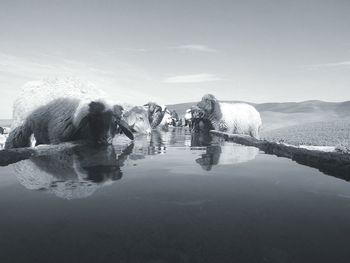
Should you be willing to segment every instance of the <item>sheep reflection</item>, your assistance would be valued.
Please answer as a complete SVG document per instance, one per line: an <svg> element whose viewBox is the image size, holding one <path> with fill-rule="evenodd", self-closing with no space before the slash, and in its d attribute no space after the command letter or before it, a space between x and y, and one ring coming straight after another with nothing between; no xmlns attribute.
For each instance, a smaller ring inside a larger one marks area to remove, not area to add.
<svg viewBox="0 0 350 263"><path fill-rule="evenodd" d="M201 147L208 146L212 145L213 141L213 136L208 132L197 132L191 134L191 147ZM215 139L221 139L217 137L216 137Z"/></svg>
<svg viewBox="0 0 350 263"><path fill-rule="evenodd" d="M259 152L259 149L254 147L249 147L236 144L221 146L222 142L222 138L217 137L212 135L207 131L202 131L198 132L193 132L191 135L191 147L201 147L206 146L205 153L201 154L200 158L196 159L196 163L198 163L204 170L209 171L216 165L229 165L241 163L250 161L254 159Z"/></svg>
<svg viewBox="0 0 350 263"><path fill-rule="evenodd" d="M141 135L137 136L134 142L134 150L132 155L130 155L130 159L134 160L139 159L143 159L148 155L166 154L166 145L163 139L162 133L160 131L156 130L152 130L152 132L148 135Z"/></svg>
<svg viewBox="0 0 350 263"><path fill-rule="evenodd" d="M128 155L132 152L133 144L126 147L118 156L113 146L101 148L81 147L71 149L67 149L50 155L36 157L13 164L16 176L22 185L31 190L45 190L59 197L66 199L71 199L84 198L90 196L100 187L111 184L123 176L121 169Z"/></svg>
<svg viewBox="0 0 350 263"><path fill-rule="evenodd" d="M208 146L205 153L200 156L202 157L195 160L205 171L210 171L214 165L229 165L241 163L250 161L254 159L259 152L258 148L238 145L235 145L222 147L218 145L211 145L213 146Z"/></svg>

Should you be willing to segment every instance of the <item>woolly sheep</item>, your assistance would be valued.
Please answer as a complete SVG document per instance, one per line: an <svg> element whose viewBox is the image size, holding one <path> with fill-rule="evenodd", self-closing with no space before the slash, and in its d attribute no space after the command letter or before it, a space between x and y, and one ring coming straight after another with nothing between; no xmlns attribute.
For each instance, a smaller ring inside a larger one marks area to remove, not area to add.
<svg viewBox="0 0 350 263"><path fill-rule="evenodd" d="M124 110L123 114L123 118L134 132L142 134L150 134L152 129L148 118L148 111L145 107L139 106L125 106L123 105Z"/></svg>
<svg viewBox="0 0 350 263"><path fill-rule="evenodd" d="M13 116L12 129L22 124L28 115L36 109L58 98L77 98L83 100L93 100L106 99L106 94L101 90L97 88L91 83L82 81L76 78L70 77L64 78L51 78L35 81L27 82L23 87L13 106Z"/></svg>
<svg viewBox="0 0 350 263"><path fill-rule="evenodd" d="M153 130L155 128L158 126L159 126L163 119L166 111L167 110L166 106L162 105L162 106L154 102L150 102L144 105L148 110L148 115L149 121Z"/></svg>
<svg viewBox="0 0 350 263"><path fill-rule="evenodd" d="M203 110L205 118L210 120L215 130L238 134L244 134L249 135L259 140L259 131L261 127L262 123L261 118L259 113L253 106L243 103L225 103L219 102L212 94L208 94L203 96L202 100L196 105Z"/></svg>
<svg viewBox="0 0 350 263"><path fill-rule="evenodd" d="M57 143L69 140L94 140L99 141L104 140L109 140L117 131L115 127L117 123L111 121L115 118L123 132L127 134L129 138L133 138L127 124L120 119L122 110L121 107L105 100L104 92L96 88L92 84L81 82L80 80L72 78L67 78L63 79L50 79L39 81L30 82L25 85L20 95L16 100L14 104L12 130L6 142L6 148L26 147L33 146L33 133L37 144L46 143ZM99 125L100 121L93 117L99 115L108 121L102 125ZM84 135L82 126L89 127ZM95 124L94 125L92 119L94 119Z"/></svg>
<svg viewBox="0 0 350 263"><path fill-rule="evenodd" d="M11 148L26 147L31 146L31 137L33 133L36 140L36 145L43 144L57 144L63 142L78 140L82 140L86 143L95 144L111 144L114 137L118 132L119 127L130 139L134 139L128 125L121 119L121 107L116 105L110 105L102 100L92 101L87 101L70 98L61 98L52 101L49 103L36 109L25 119L23 123L11 131L5 145L7 149Z"/></svg>

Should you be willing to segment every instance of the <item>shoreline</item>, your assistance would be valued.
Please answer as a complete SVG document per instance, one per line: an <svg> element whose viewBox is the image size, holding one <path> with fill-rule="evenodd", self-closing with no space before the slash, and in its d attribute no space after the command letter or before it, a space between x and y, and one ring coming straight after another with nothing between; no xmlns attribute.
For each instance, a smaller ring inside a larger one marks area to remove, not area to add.
<svg viewBox="0 0 350 263"><path fill-rule="evenodd" d="M230 141L247 146L253 146L258 148L265 153L287 158L292 160L300 164L315 168L324 173L350 182L350 154L334 151L323 151L316 148L301 147L256 139L247 135L231 134L213 130L209 132L216 136L223 137L225 140Z"/></svg>

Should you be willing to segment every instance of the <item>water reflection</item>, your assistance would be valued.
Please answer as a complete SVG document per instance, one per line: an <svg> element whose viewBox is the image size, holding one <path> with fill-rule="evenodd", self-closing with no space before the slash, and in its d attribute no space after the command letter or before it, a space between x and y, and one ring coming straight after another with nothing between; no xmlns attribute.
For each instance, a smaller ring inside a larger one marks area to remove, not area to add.
<svg viewBox="0 0 350 263"><path fill-rule="evenodd" d="M95 148L84 146L78 146L57 150L48 151L46 154L21 161L12 165L16 176L20 183L28 189L33 190L43 190L65 199L71 199L84 198L90 196L98 189L104 186L109 185L122 178L123 174L121 168L128 159L134 164L138 160L143 159L147 156L165 154L167 149L167 145L172 145L178 142L177 138L182 138L183 144L183 134L181 130L172 130L168 132L163 132L155 130L149 135L139 135L132 144L125 144L125 140L121 137L115 141L115 145L102 148ZM118 146L120 153L115 153Z"/></svg>
<svg viewBox="0 0 350 263"><path fill-rule="evenodd" d="M132 152L133 144L124 148L118 156L113 146L103 147L105 148L78 147L67 149L45 156L41 156L22 161L13 165L16 176L22 185L31 190L44 190L66 199L86 198L95 192L100 187L111 184L117 180L121 179L123 174L120 168L124 165L124 161L126 160L128 155Z"/></svg>
<svg viewBox="0 0 350 263"><path fill-rule="evenodd" d="M202 154L200 158L196 159L196 163L198 163L204 170L209 171L216 165L221 165L236 164L250 161L254 159L259 154L259 149L255 147L249 147L236 144L231 144L226 146L222 146L225 144L223 138L216 136L211 135L208 131L197 131L191 133L191 147L205 147L205 153Z"/></svg>
<svg viewBox="0 0 350 263"><path fill-rule="evenodd" d="M109 185L121 179L123 175L122 169L123 165L137 166L138 161L148 156L163 155L168 153L169 158L157 160L161 163L166 161L168 166L178 172L181 168L187 173L191 172L192 166L197 168L192 170L197 172L198 165L205 171L211 171L215 166L226 165L235 165L253 160L259 153L260 149L226 142L221 137L211 135L208 131L195 132L182 128L169 128L168 132L155 130L149 135L142 135L135 138L133 144L126 144L130 140L123 141L124 136L118 136L114 146L99 149L80 146L62 150L51 149L46 154L19 162L13 165L16 176L22 185L31 190L44 190L66 199L84 198L89 196L103 186ZM292 160L320 169L321 165L319 159L307 159L303 156L293 156ZM342 178L335 173L339 170L336 163L331 164L322 161L322 165L330 169L329 174ZM16 162L19 158L10 159L6 164ZM348 176L348 165L346 169L340 171ZM31 149L30 154L35 153L35 149ZM277 157L279 153L273 152ZM269 153L268 148L264 151ZM8 153L4 152L3 157ZM181 150L173 150L177 148Z"/></svg>
<svg viewBox="0 0 350 263"><path fill-rule="evenodd" d="M168 147L181 147L188 146L187 142L190 138L191 135L187 129L180 128L176 127L169 127L168 131L153 130L150 135L141 135L137 136L134 142L135 146L133 155L136 154L143 155L142 159L147 155L166 154Z"/></svg>
<svg viewBox="0 0 350 263"><path fill-rule="evenodd" d="M196 159L196 161L204 170L209 171L216 165L229 165L247 162L255 159L259 152L258 148L238 145L221 146L219 145L211 145L206 148L206 153L202 154L200 158Z"/></svg>
<svg viewBox="0 0 350 263"><path fill-rule="evenodd" d="M332 262L336 255L337 262L348 262L350 253L347 245L350 219L349 204L350 190L347 183L324 176L316 170L295 164L289 160L266 155L256 161L238 165L221 165L226 163L234 164L254 158L257 152L256 148L240 146L212 138L209 146L200 147L208 141L193 137L186 131L175 130L171 133L157 133L153 136L136 138L135 144L119 150L116 146L100 150L84 148L54 152L53 156L40 157L18 163L17 174L23 185L30 189L41 189L64 198L82 198L90 195L101 186L116 183L101 195L96 194L85 200L70 203L53 200L38 192L26 191L16 185L5 186L0 190L1 210L0 224L1 262L37 262L51 254L50 262L195 262ZM137 145L142 148L140 157L150 152L154 160L135 167L129 165L125 160L139 152ZM201 176L208 173L199 168L198 158L205 169L211 168L215 169L215 177ZM126 183L120 184L129 176L134 178ZM193 143L192 147L184 147L188 140ZM171 148L169 141L182 147ZM166 159L157 154L167 153ZM229 176L234 172L240 176Z"/></svg>
<svg viewBox="0 0 350 263"><path fill-rule="evenodd" d="M150 155L165 154L166 152L166 145L162 137L162 133L161 132L157 130L153 130L150 135L141 135L137 136L134 142L134 150L130 157L131 160L144 159L146 155Z"/></svg>
<svg viewBox="0 0 350 263"><path fill-rule="evenodd" d="M213 140L213 135L210 134L209 131L204 131L202 132L192 132L191 135L191 147L198 147L209 146L212 144ZM219 137L214 138L217 139L219 139Z"/></svg>

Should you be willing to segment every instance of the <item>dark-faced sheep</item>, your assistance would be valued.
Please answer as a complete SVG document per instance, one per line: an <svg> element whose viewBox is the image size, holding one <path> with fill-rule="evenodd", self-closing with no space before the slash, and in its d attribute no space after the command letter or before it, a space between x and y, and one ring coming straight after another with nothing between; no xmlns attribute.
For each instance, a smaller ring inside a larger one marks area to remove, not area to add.
<svg viewBox="0 0 350 263"><path fill-rule="evenodd" d="M249 135L255 138L259 139L259 131L261 127L262 123L259 112L252 106L248 104L244 103L225 103L219 102L212 94L208 94L203 96L202 100L196 105L204 111L204 118L209 119L211 123L215 130L231 133L240 134L244 134Z"/></svg>
<svg viewBox="0 0 350 263"><path fill-rule="evenodd" d="M5 145L5 148L10 148L27 147L31 146L31 135L35 135L36 145L43 144L57 144L63 142L80 140L90 144L94 144L98 145L111 143L113 138L118 132L122 131L131 139L133 139L133 135L125 121L121 120L121 110L120 106L113 106L101 100L93 101L89 101L70 98L60 98L52 101L47 104L36 109L27 116L23 123L11 131Z"/></svg>
<svg viewBox="0 0 350 263"><path fill-rule="evenodd" d="M153 129L160 125L163 119L166 112L166 108L164 105L163 107L154 102L150 102L144 105L148 110L148 116L151 127Z"/></svg>

